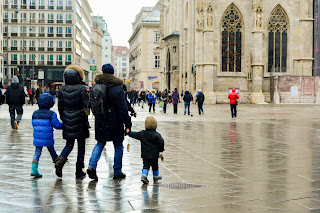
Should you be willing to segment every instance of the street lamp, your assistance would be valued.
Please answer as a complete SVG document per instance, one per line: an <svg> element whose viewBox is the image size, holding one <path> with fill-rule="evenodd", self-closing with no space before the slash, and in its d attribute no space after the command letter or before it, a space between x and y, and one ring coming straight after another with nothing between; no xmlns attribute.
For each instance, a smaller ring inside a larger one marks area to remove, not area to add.
<svg viewBox="0 0 320 213"><path fill-rule="evenodd" d="M25 30L26 26L24 24L27 22L23 21L23 46L22 44L23 52L23 66L22 75L23 87L25 86L24 83L25 85L24 78L25 64L25 47L26 49L25 44L25 39L24 41L25 33L26 33Z"/></svg>
<svg viewBox="0 0 320 213"><path fill-rule="evenodd" d="M10 84L9 83L8 77L9 73L9 68L8 63L9 65L9 59L8 61L9 57L8 58L9 54L8 56L9 52L8 53L9 46L9 7L10 3L16 2L14 1L10 1L9 3L8 1L7 10L7 55L6 59L7 57L7 62L6 77L6 85ZM17 8L15 11L16 15L17 13L18 15L19 11Z"/></svg>
<svg viewBox="0 0 320 213"><path fill-rule="evenodd" d="M32 80L34 80L34 71L35 73L34 67L35 59L34 61L35 54L34 53L35 45L34 36L33 38L33 50L32 61L33 59L32 65L33 69L32 76ZM29 31L32 32L33 28L31 27L30 26Z"/></svg>

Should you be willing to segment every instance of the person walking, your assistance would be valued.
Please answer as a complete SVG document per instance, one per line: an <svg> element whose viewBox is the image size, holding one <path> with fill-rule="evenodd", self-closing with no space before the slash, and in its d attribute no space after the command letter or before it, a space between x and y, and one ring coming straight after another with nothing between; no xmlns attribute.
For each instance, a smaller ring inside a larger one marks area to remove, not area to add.
<svg viewBox="0 0 320 213"><path fill-rule="evenodd" d="M233 91L229 94L228 99L230 99L230 103L231 113L232 118L235 117L237 117L237 99L239 99L239 97L237 93L236 92L235 88L231 90Z"/></svg>
<svg viewBox="0 0 320 213"><path fill-rule="evenodd" d="M5 100L5 96L2 94L5 94L1 91L3 91L3 85L1 81L0 82L0 105L2 105L3 104Z"/></svg>
<svg viewBox="0 0 320 213"><path fill-rule="evenodd" d="M56 90L52 87L50 87L49 93L53 98L55 104L56 101Z"/></svg>
<svg viewBox="0 0 320 213"><path fill-rule="evenodd" d="M134 108L135 102L135 92L133 87L129 93L128 92L128 97L130 101L130 103Z"/></svg>
<svg viewBox="0 0 320 213"><path fill-rule="evenodd" d="M197 104L198 102L198 107L199 115L204 114L203 108L203 104L205 99L205 97L201 89L199 89L198 94L196 100Z"/></svg>
<svg viewBox="0 0 320 213"><path fill-rule="evenodd" d="M50 110L54 105L53 97L49 94L43 94L39 96L38 101L39 110L35 111L32 116L33 136L33 144L36 148L35 147L35 152L33 157L31 175L37 178L43 177L38 171L38 166L43 147L47 147L53 161L54 163L58 156L55 150L54 145L54 139L53 128L58 129L62 129L63 124L59 121L55 112Z"/></svg>
<svg viewBox="0 0 320 213"><path fill-rule="evenodd" d="M179 94L177 90L177 88L175 88L173 93L172 94L172 101L174 109L174 114L177 114L178 106L179 100L180 102Z"/></svg>
<svg viewBox="0 0 320 213"><path fill-rule="evenodd" d="M163 112L166 113L166 110L168 102L168 96L167 89L165 89L162 94L163 104Z"/></svg>
<svg viewBox="0 0 320 213"><path fill-rule="evenodd" d="M145 130L138 132L129 131L129 129L126 130L126 133L131 137L141 141L141 157L143 160L143 168L142 172L141 181L145 184L149 184L148 175L150 167L152 167L153 173L153 182L157 182L163 178L159 173L158 160L160 156L160 153L164 151L164 141L161 135L156 131L157 127L157 121L154 117L150 116L145 119Z"/></svg>
<svg viewBox="0 0 320 213"><path fill-rule="evenodd" d="M152 93L149 93L148 97L149 109L149 113L151 113L151 108L153 108L153 112L155 113L155 105L157 97L154 90L153 89Z"/></svg>
<svg viewBox="0 0 320 213"><path fill-rule="evenodd" d="M140 97L142 104L141 103L142 108L144 108L144 104L146 100L146 93L143 88L142 91L140 93Z"/></svg>
<svg viewBox="0 0 320 213"><path fill-rule="evenodd" d="M69 155L73 149L75 141L77 139L78 147L78 153L76 165L76 177L82 177L87 174L81 170L84 168L85 144L86 138L89 138L89 128L88 117L86 114L85 108L89 108L89 98L88 89L83 85L83 81L85 77L84 71L81 67L74 65L69 65L65 70L64 74L64 78L65 84L61 86L58 96L58 109L60 114L60 118L63 122L64 125L63 130L63 137L66 141L66 145L60 155L56 160L55 165L56 170L56 174L58 177L62 177L62 171L63 167L66 162Z"/></svg>
<svg viewBox="0 0 320 213"><path fill-rule="evenodd" d="M186 115L186 111L188 108L188 115L190 115L190 104L193 99L193 96L188 92L190 91L186 91L184 97L183 97L185 109L184 110L184 115Z"/></svg>
<svg viewBox="0 0 320 213"><path fill-rule="evenodd" d="M33 107L34 101L34 93L32 88L31 87L28 91L29 99L29 106L31 104Z"/></svg>
<svg viewBox="0 0 320 213"><path fill-rule="evenodd" d="M6 99L7 103L9 106L9 111L11 119L11 125L12 129L18 130L18 127L23 115L23 106L25 103L25 95L23 87L19 85L19 80L17 76L14 76L12 80L12 84L7 88L6 95ZM17 113L17 118L16 116Z"/></svg>
<svg viewBox="0 0 320 213"><path fill-rule="evenodd" d="M114 76L114 67L110 64L105 64L102 68L103 74L100 74L95 77L94 82L99 85L105 85L106 90L104 96L106 100L104 107L103 118L95 118L95 138L97 142L92 152L87 171L89 178L96 180L98 180L98 177L96 173L97 165L107 141L113 141L114 149L114 162L113 169L114 173L113 179L122 179L126 177L126 174L122 172L123 143L125 131L124 132L125 127L128 131L131 127L131 119L128 114L128 110L127 103L125 97L124 91L122 88L123 80L120 79Z"/></svg>

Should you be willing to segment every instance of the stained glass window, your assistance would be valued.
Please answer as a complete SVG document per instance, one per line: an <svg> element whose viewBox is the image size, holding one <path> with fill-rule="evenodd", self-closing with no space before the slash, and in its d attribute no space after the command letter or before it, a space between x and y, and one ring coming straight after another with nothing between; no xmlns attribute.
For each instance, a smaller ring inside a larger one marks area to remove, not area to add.
<svg viewBox="0 0 320 213"><path fill-rule="evenodd" d="M288 22L288 18L285 12L282 7L279 5L272 11L268 26L269 34L269 43L268 48L269 46L268 55L268 72L286 72L287 62L287 40Z"/></svg>
<svg viewBox="0 0 320 213"><path fill-rule="evenodd" d="M240 12L233 3L226 11L223 16L222 25L222 72L241 72L241 67L242 45L242 37L243 23Z"/></svg>

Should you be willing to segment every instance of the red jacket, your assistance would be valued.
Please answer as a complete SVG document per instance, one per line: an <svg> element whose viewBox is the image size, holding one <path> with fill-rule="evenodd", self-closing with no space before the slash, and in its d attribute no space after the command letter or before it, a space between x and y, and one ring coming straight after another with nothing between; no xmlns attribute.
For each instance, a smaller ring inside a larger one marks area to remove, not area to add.
<svg viewBox="0 0 320 213"><path fill-rule="evenodd" d="M232 93L230 93L228 97L230 100L230 104L237 104L237 99L239 99L239 97L237 93L235 93L235 89L232 89Z"/></svg>

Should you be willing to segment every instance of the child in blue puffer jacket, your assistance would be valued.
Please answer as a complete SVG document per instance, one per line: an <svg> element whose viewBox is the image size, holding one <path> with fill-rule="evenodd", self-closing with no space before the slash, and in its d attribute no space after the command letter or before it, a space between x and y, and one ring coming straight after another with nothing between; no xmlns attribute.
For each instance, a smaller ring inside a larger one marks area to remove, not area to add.
<svg viewBox="0 0 320 213"><path fill-rule="evenodd" d="M32 117L33 135L34 141L33 139L33 144L36 148L32 163L32 167L31 176L39 178L43 176L38 171L38 166L39 160L43 147L47 147L48 150L54 162L58 156L54 148L53 127L57 129L62 129L63 124L58 120L56 113L50 110L54 105L53 96L48 93L44 93L39 96L38 101L39 110L35 111Z"/></svg>

